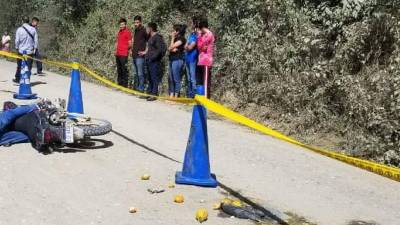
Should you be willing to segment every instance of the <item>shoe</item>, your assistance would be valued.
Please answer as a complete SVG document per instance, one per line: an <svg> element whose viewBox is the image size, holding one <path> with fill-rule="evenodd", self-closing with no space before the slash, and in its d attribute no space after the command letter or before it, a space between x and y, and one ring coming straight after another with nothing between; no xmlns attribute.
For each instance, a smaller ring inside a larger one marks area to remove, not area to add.
<svg viewBox="0 0 400 225"><path fill-rule="evenodd" d="M44 72L40 72L35 75L41 76L45 76L46 74Z"/></svg>
<svg viewBox="0 0 400 225"><path fill-rule="evenodd" d="M4 102L3 109L3 111L6 111L14 109L18 107L19 106L15 104L15 103L7 101L8 102Z"/></svg>
<svg viewBox="0 0 400 225"><path fill-rule="evenodd" d="M14 78L14 79L11 80L16 84L19 84L20 82L20 81Z"/></svg>
<svg viewBox="0 0 400 225"><path fill-rule="evenodd" d="M152 101L156 101L158 99L155 97L149 97L148 96L147 101L152 102Z"/></svg>
<svg viewBox="0 0 400 225"><path fill-rule="evenodd" d="M147 99L151 96L139 96L139 99Z"/></svg>

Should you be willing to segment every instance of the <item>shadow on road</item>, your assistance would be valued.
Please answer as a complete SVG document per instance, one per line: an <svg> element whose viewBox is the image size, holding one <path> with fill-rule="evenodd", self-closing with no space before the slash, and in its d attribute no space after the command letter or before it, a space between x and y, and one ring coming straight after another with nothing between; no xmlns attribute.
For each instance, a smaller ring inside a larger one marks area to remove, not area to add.
<svg viewBox="0 0 400 225"><path fill-rule="evenodd" d="M159 151L153 149L132 139L114 130L111 132L118 136L133 144L143 148L148 151L153 153L164 158L174 162L182 164L180 163L183 163L179 161L168 156L164 154Z"/></svg>
<svg viewBox="0 0 400 225"><path fill-rule="evenodd" d="M67 145L67 147L54 149L54 152L65 153L80 153L85 152L88 150L96 150L109 148L113 146L114 146L113 142L105 140L99 139L90 139L90 140L76 144Z"/></svg>
<svg viewBox="0 0 400 225"><path fill-rule="evenodd" d="M243 202L244 202L251 206L255 209L262 211L267 217L277 222L278 224L283 225L288 225L288 223L283 220L269 210L253 201L249 198L244 196L238 191L236 191L232 188L226 185L219 182L218 184L220 188L227 192L230 195L235 197ZM182 164L183 163L166 155L158 151L138 142L127 136L114 130L113 129L112 133L124 139L129 142L157 155L176 163Z"/></svg>
<svg viewBox="0 0 400 225"><path fill-rule="evenodd" d="M47 82L38 81L36 82L32 82L30 83L31 87L35 87L34 86L47 84Z"/></svg>

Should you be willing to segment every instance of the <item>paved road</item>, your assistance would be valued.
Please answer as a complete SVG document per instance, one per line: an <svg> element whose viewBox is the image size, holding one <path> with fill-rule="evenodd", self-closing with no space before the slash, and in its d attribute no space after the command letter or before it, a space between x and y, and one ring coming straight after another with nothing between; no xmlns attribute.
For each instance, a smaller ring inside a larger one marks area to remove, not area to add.
<svg viewBox="0 0 400 225"><path fill-rule="evenodd" d="M203 207L210 209L210 217L208 224L253 224L248 221L222 217L211 209L213 203L224 197L225 191L221 189L207 189L185 186L180 186L158 195L149 195L146 190L153 187L164 187L173 182L175 170L180 170L189 131L191 117L190 108L161 102L149 103L132 96L89 83L83 82L85 112L93 116L110 120L116 132L102 137L107 148L85 150L69 149L49 155L39 154L27 144L0 149L0 225L41 224L45 225L90 224L196 224L194 217L195 209ZM210 149L212 169L217 175L220 182L250 200L282 212L292 212L305 217L312 222L325 225L343 225L352 220L375 221L383 225L400 225L400 183L396 182L313 153L225 121L209 120ZM44 77L33 76L32 82L37 84L32 89L42 97L55 98L68 96L69 77L49 73ZM0 60L0 100L11 100L12 92L18 89L10 82L16 65ZM173 196L179 192L186 196L186 201L182 206L172 203ZM153 175L149 182L139 181L140 176L145 173ZM130 206L139 207L139 213L132 215L127 212Z"/></svg>

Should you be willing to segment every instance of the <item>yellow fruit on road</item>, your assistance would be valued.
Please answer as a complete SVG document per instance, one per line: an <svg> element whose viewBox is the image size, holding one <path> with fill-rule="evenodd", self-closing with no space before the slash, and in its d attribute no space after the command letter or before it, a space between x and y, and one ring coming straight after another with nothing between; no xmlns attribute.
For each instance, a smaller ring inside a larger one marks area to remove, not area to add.
<svg viewBox="0 0 400 225"><path fill-rule="evenodd" d="M141 178L141 180L149 180L150 179L150 175L146 174L144 174Z"/></svg>
<svg viewBox="0 0 400 225"><path fill-rule="evenodd" d="M243 207L243 205L241 201L237 200L233 201L231 204L234 206L239 207Z"/></svg>
<svg viewBox="0 0 400 225"><path fill-rule="evenodd" d="M183 203L184 201L184 196L182 195L176 195L174 199L174 202L177 203Z"/></svg>
<svg viewBox="0 0 400 225"><path fill-rule="evenodd" d="M137 208L134 207L130 207L129 210L130 213L136 213L138 211Z"/></svg>
<svg viewBox="0 0 400 225"><path fill-rule="evenodd" d="M196 212L196 220L200 222L201 223L207 221L208 217L208 211L205 209L198 209Z"/></svg>
<svg viewBox="0 0 400 225"><path fill-rule="evenodd" d="M221 209L222 203L215 203L214 205L213 203L213 208L214 210L218 210Z"/></svg>
<svg viewBox="0 0 400 225"><path fill-rule="evenodd" d="M221 203L226 204L232 204L233 202L233 200L228 198L224 198L221 202Z"/></svg>

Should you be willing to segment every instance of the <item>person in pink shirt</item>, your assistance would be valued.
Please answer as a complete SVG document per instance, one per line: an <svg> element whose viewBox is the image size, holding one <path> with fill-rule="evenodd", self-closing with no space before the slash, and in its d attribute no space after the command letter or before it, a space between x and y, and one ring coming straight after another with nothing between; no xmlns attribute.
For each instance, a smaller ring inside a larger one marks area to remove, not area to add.
<svg viewBox="0 0 400 225"><path fill-rule="evenodd" d="M214 59L213 58L215 38L213 33L209 30L208 25L208 19L202 19L199 23L199 35L197 44L199 52L198 71L197 85L204 85L205 91L205 97L210 98L211 74L211 67L212 69Z"/></svg>

